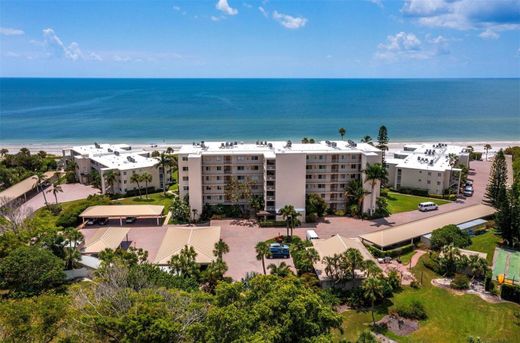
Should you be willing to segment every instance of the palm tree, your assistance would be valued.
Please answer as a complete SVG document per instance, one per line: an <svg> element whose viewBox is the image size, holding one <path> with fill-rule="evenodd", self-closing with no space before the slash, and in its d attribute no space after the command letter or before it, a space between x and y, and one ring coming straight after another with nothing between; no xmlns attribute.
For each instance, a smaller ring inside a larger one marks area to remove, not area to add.
<svg viewBox="0 0 520 343"><path fill-rule="evenodd" d="M3 149L0 149L0 156L4 157L4 156L8 154L9 150L5 148L1 148Z"/></svg>
<svg viewBox="0 0 520 343"><path fill-rule="evenodd" d="M365 271L366 271L366 277L375 276L377 276L381 274L382 272L378 265L372 260L367 260L363 262Z"/></svg>
<svg viewBox="0 0 520 343"><path fill-rule="evenodd" d="M292 237L294 228L296 223L296 218L301 215L300 213L296 211L293 205L286 205L281 209L280 210L280 215L282 215L283 219L286 220L287 236L289 236L289 228L290 230L290 236Z"/></svg>
<svg viewBox="0 0 520 343"><path fill-rule="evenodd" d="M362 286L363 294L365 298L371 302L371 311L373 326L375 326L374 307L375 301L383 296L384 290L383 282L380 278L372 276L364 280Z"/></svg>
<svg viewBox="0 0 520 343"><path fill-rule="evenodd" d="M447 155L448 161L448 162L450 166L450 174L449 189L450 195L451 193L452 186L451 184L451 180L453 171L453 167L454 167L457 165L459 158L456 154L452 153L451 153ZM458 191L457 189L457 193L458 195Z"/></svg>
<svg viewBox="0 0 520 343"><path fill-rule="evenodd" d="M175 163L175 161L172 157L172 155L170 155L164 152L162 152L156 158L157 162L156 167L160 169L163 178L162 182L163 188L163 194L166 195L166 184L167 180L166 175L166 171L167 169L171 171L171 167L173 167Z"/></svg>
<svg viewBox="0 0 520 343"><path fill-rule="evenodd" d="M270 270L270 274L278 276L283 278L288 276L293 273L292 272L290 268L285 262L281 262L278 266L274 263L270 264L267 268Z"/></svg>
<svg viewBox="0 0 520 343"><path fill-rule="evenodd" d="M484 149L486 153L486 162L488 159L488 151L493 148L492 147L490 144L485 144L484 147Z"/></svg>
<svg viewBox="0 0 520 343"><path fill-rule="evenodd" d="M174 150L172 147L169 147L166 149L166 153L169 154L173 154Z"/></svg>
<svg viewBox="0 0 520 343"><path fill-rule="evenodd" d="M265 258L266 257L270 255L269 247L266 242L262 241L258 242L255 248L257 254L256 257L257 260L261 260L263 269L264 275L266 275Z"/></svg>
<svg viewBox="0 0 520 343"><path fill-rule="evenodd" d="M367 143L373 145L373 140L370 135L365 135L361 140L362 143Z"/></svg>
<svg viewBox="0 0 520 343"><path fill-rule="evenodd" d="M354 248L350 248L345 252L345 256L347 260L351 270L352 276L352 280L356 280L355 270L358 269L362 269L364 266L363 261L364 261L363 257L359 251L360 250L358 250Z"/></svg>
<svg viewBox="0 0 520 343"><path fill-rule="evenodd" d="M145 171L142 175L141 173L141 181L145 182L145 185L146 199L148 199L148 184L152 182L153 181L153 177L150 173L146 172Z"/></svg>
<svg viewBox="0 0 520 343"><path fill-rule="evenodd" d="M481 277L481 276L485 275L486 272L488 268L487 263L487 261L481 258L477 255L472 255L469 257L468 264L472 277L472 279Z"/></svg>
<svg viewBox="0 0 520 343"><path fill-rule="evenodd" d="M136 183L138 187L139 197L140 199L141 197L141 188L140 184L141 180L141 175L138 173L134 173L130 178L130 182L132 183Z"/></svg>
<svg viewBox="0 0 520 343"><path fill-rule="evenodd" d="M112 170L108 170L103 173L103 176L105 181L110 187L111 193L114 194L114 184L119 174L117 171Z"/></svg>
<svg viewBox="0 0 520 343"><path fill-rule="evenodd" d="M79 260L82 257L78 248L79 242L84 238L80 231L75 228L71 227L63 230L63 236L68 244L68 246L64 246L64 255L65 255L64 259L66 263L66 269L69 270L73 268L75 262Z"/></svg>
<svg viewBox="0 0 520 343"><path fill-rule="evenodd" d="M371 182L371 205L370 212L372 213L374 209L373 208L375 204L374 194L375 188L377 181L379 181L382 183L387 181L387 170L383 165L379 163L373 164L367 164L367 168L363 171L365 174L365 182Z"/></svg>
<svg viewBox="0 0 520 343"><path fill-rule="evenodd" d="M57 179L57 180L53 182L53 189L49 192L52 192L55 198L56 204L58 204L57 194L61 192L63 192L63 190L61 186L61 184L63 180L60 178Z"/></svg>
<svg viewBox="0 0 520 343"><path fill-rule="evenodd" d="M213 253L217 259L221 260L223 259L223 255L229 252L229 248L228 244L221 239L218 239L220 240L215 243Z"/></svg>
<svg viewBox="0 0 520 343"><path fill-rule="evenodd" d="M342 141L343 140L346 133L346 129L344 128L339 128L339 133L341 137Z"/></svg>
<svg viewBox="0 0 520 343"><path fill-rule="evenodd" d="M47 178L44 172L40 171L38 171L37 173L36 171L37 183L37 189L38 189L43 192L42 193L44 198L44 202L46 206L48 206L48 202L46 198L45 192L42 187L44 182L48 179Z"/></svg>
<svg viewBox="0 0 520 343"><path fill-rule="evenodd" d="M347 185L345 189L345 198L351 200L357 204L359 213L363 213L363 203L365 196L371 193L365 190L362 183L358 180L351 180Z"/></svg>

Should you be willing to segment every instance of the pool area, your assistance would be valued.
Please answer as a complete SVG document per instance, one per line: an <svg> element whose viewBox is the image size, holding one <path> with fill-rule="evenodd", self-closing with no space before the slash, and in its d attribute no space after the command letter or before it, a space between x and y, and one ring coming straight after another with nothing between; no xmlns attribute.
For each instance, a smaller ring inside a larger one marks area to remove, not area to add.
<svg viewBox="0 0 520 343"><path fill-rule="evenodd" d="M500 248L496 248L495 251L493 265L493 278L496 279L500 274L504 274L507 279L511 280L515 280L515 283L520 281L520 251L515 251L507 249Z"/></svg>

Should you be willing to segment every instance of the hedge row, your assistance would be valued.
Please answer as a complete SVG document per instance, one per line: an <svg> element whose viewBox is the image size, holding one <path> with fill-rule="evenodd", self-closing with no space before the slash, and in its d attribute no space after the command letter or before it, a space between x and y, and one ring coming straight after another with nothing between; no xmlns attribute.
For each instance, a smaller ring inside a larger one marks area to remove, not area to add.
<svg viewBox="0 0 520 343"><path fill-rule="evenodd" d="M261 227L286 227L286 221L267 220L265 221L261 221L257 224Z"/></svg>
<svg viewBox="0 0 520 343"><path fill-rule="evenodd" d="M520 286L505 284L504 283L501 287L501 298L507 300L520 304Z"/></svg>
<svg viewBox="0 0 520 343"><path fill-rule="evenodd" d="M415 246L413 244L409 244L395 249L388 250L384 250L384 251L373 246L368 245L367 247L373 256L380 258L387 257L397 257L410 252L414 250Z"/></svg>

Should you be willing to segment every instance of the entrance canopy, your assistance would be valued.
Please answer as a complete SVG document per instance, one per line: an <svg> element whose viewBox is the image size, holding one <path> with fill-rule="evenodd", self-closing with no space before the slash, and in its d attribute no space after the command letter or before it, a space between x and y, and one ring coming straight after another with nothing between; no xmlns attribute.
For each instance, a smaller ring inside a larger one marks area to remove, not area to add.
<svg viewBox="0 0 520 343"><path fill-rule="evenodd" d="M123 218L128 217L151 218L161 217L163 212L164 206L160 205L101 205L97 206L93 206L89 207L80 214L80 218Z"/></svg>

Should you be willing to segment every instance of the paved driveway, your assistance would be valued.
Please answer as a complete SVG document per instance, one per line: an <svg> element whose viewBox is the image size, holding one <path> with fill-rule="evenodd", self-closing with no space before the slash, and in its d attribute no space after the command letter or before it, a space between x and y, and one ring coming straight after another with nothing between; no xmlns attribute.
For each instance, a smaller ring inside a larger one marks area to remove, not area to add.
<svg viewBox="0 0 520 343"><path fill-rule="evenodd" d="M86 198L90 195L95 194L99 194L100 190L90 186L77 183L72 184L62 184L61 187L63 191L57 194L57 198L59 203L67 202ZM27 201L23 206L28 209L35 211L45 206L44 198L42 192L40 192L32 198ZM52 192L53 187L51 186L45 189L45 195L49 203L55 203L55 198Z"/></svg>

